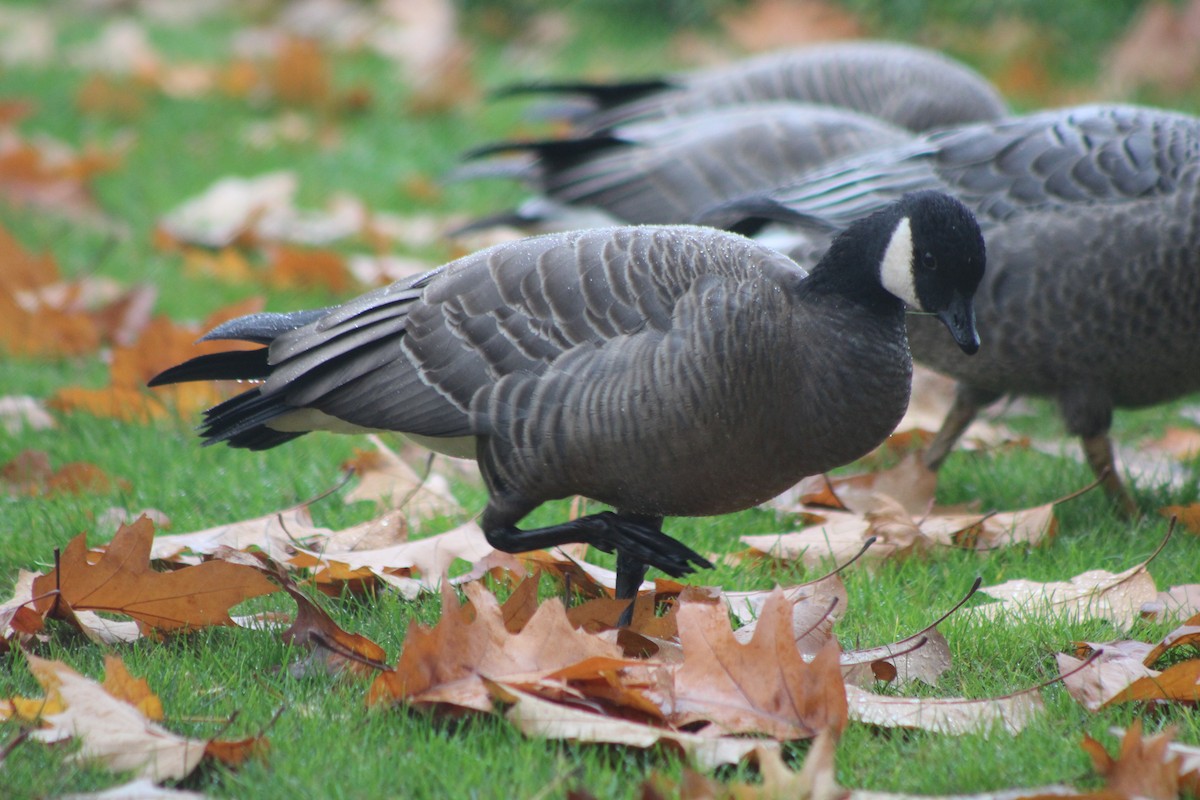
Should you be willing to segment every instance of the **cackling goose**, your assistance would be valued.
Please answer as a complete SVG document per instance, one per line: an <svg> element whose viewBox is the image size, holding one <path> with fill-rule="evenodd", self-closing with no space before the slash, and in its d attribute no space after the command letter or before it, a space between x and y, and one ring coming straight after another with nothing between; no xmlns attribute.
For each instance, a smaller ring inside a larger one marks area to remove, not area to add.
<svg viewBox="0 0 1200 800"><path fill-rule="evenodd" d="M1123 105L1093 105L1040 112L1023 117L931 133L907 146L853 158L805 177L793 186L717 208L702 219L749 233L763 220L792 220L820 236L820 227L836 231L912 190L933 189L954 194L976 213L987 239L989 268L976 297L979 330L986 345L978 358L966 359L942 343L925 320L910 316L909 328L914 357L958 380L957 400L925 457L936 469L981 406L1007 393L1056 397L1070 433L1081 438L1088 462L1126 514L1136 509L1114 468L1109 431L1113 408L1154 405L1200 389L1200 348L1195 341L1196 311L1200 306L1200 118L1160 110Z"/></svg>
<svg viewBox="0 0 1200 800"><path fill-rule="evenodd" d="M668 77L612 84L567 83L525 84L504 89L502 94L550 93L581 96L586 109L574 119L578 131L596 132L634 120L690 114L724 106L784 100L829 105L859 111L913 131L1001 118L1009 112L996 88L971 68L938 52L906 44L882 41L848 41L821 44L764 54L732 64Z"/></svg>
<svg viewBox="0 0 1200 800"><path fill-rule="evenodd" d="M943 193L914 193L848 227L808 275L783 254L731 233L689 226L608 228L553 234L501 244L331 308L285 314L257 313L222 324L204 338L254 341L267 347L201 356L156 375L150 385L213 379L251 380L259 385L207 411L202 433L207 443L267 449L314 430L397 430L436 450L477 458L490 495L480 523L491 545L511 553L581 541L618 554L618 595L632 598L649 564L677 577L709 562L661 531L665 516L723 514L760 504L800 479L858 458L883 440L902 417L909 395L911 363L904 327L905 302L937 315L966 353L978 348L970 299L984 271L984 244L970 211ZM560 524L522 531L516 525L540 503L578 493L616 508Z"/></svg>
<svg viewBox="0 0 1200 800"><path fill-rule="evenodd" d="M453 177L506 177L519 179L543 194L517 209L477 220L456 232L461 233L498 224L542 227L562 221L582 228L577 209L602 211L608 223L665 224L690 222L701 211L728 199L776 187L784 180L851 153L900 144L911 139L911 133L869 115L829 106L778 102L733 106L685 116L630 123L581 138L495 144L475 150L467 158L508 154L503 158L463 165Z"/></svg>

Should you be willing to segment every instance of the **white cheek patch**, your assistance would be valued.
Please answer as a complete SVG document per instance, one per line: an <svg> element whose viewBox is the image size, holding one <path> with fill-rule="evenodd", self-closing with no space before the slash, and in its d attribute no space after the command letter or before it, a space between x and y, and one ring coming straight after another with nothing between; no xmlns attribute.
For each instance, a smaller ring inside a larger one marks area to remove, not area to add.
<svg viewBox="0 0 1200 800"><path fill-rule="evenodd" d="M900 220L893 232L884 254L880 267L880 281L883 287L915 310L922 307L917 298L913 278L913 248L911 227L909 218L905 217Z"/></svg>

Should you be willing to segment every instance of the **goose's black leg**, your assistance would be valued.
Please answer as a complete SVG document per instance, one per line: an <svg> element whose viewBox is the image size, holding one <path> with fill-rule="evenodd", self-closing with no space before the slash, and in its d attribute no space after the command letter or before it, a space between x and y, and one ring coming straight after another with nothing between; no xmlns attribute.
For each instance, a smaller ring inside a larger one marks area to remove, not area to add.
<svg viewBox="0 0 1200 800"><path fill-rule="evenodd" d="M1116 468L1109 431L1112 423L1113 405L1110 396L1100 387L1082 385L1069 387L1061 391L1058 400L1068 430L1071 434L1080 437L1086 460L1095 475L1100 479L1102 487L1124 517L1134 520L1139 514L1138 507L1124 485Z"/></svg>
<svg viewBox="0 0 1200 800"><path fill-rule="evenodd" d="M525 503L507 503L493 496L482 516L481 525L490 544L499 550L516 553L574 543L585 543L607 552L618 552L619 558L655 567L674 577L681 577L699 567L708 568L712 566L704 557L660 531L661 519L638 515L603 512L547 527L523 530L515 525L533 507ZM640 577L633 587L640 584Z"/></svg>
<svg viewBox="0 0 1200 800"><path fill-rule="evenodd" d="M616 582L615 595L618 600L628 599L629 604L619 617L617 623L617 627L626 627L631 624L638 591L647 571L647 565L639 559L628 554L620 549L617 554ZM641 519L648 525L653 525L661 530L662 517L645 517Z"/></svg>
<svg viewBox="0 0 1200 800"><path fill-rule="evenodd" d="M1126 519L1136 519L1139 515L1139 510L1135 502L1124 486L1117 472L1113 453L1112 442L1106 432L1095 436L1082 437L1081 442L1086 459L1093 472L1100 480L1102 488L1116 505L1119 513Z"/></svg>
<svg viewBox="0 0 1200 800"><path fill-rule="evenodd" d="M926 467L934 471L938 470L955 445L977 415L979 410L997 399L1000 395L980 390L959 382L956 387L954 402L934 439L923 454L923 460Z"/></svg>

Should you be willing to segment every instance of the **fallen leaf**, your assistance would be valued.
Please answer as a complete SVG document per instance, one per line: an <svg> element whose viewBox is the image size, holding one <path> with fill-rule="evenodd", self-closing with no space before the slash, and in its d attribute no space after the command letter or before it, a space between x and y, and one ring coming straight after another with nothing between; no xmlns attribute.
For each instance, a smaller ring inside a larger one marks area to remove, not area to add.
<svg viewBox="0 0 1200 800"><path fill-rule="evenodd" d="M1110 95L1128 94L1140 87L1150 86L1176 93L1182 92L1192 85L1200 69L1200 3L1193 1L1181 5L1158 1L1144 4L1124 34L1111 49L1102 79Z"/></svg>
<svg viewBox="0 0 1200 800"><path fill-rule="evenodd" d="M142 517L131 525L122 527L95 564L90 562L85 533L75 537L62 552L57 569L34 580L34 595L58 592L38 601L38 610L45 614L63 602L71 611L98 610L130 616L147 626L163 631L183 630L212 625L234 625L228 613L230 607L247 599L277 591L277 587L252 568L218 561L208 562L165 573L151 571L150 554L154 530L149 518Z"/></svg>
<svg viewBox="0 0 1200 800"><path fill-rule="evenodd" d="M1117 797L1142 798L1149 800L1172 800L1180 796L1180 784L1182 757L1169 751L1168 747L1173 736L1173 729L1152 737L1143 737L1141 721L1137 719L1123 735L1118 756L1113 759L1100 743L1085 734L1082 746L1091 758L1096 772L1105 778L1107 789Z"/></svg>
<svg viewBox="0 0 1200 800"><path fill-rule="evenodd" d="M579 707L552 702L510 687L491 684L495 698L509 705L504 716L526 736L578 742L614 744L643 749L665 744L683 755L705 770L739 762L756 749L777 750L780 743L744 737L702 735L633 721L599 713Z"/></svg>
<svg viewBox="0 0 1200 800"><path fill-rule="evenodd" d="M438 590L453 564L459 560L475 565L492 555L494 551L476 522L469 522L446 532L378 549L346 550L314 550L298 547L290 562L299 567L317 569L316 580L327 581L370 578L384 581L401 592L407 599L412 599L422 592Z"/></svg>
<svg viewBox="0 0 1200 800"><path fill-rule="evenodd" d="M756 0L720 15L719 19L723 28L739 46L753 52L813 43L827 40L860 37L865 34L864 28L855 15L837 5L821 0Z"/></svg>
<svg viewBox="0 0 1200 800"><path fill-rule="evenodd" d="M1093 570L1082 573L1065 582L1042 583L1020 579L980 590L999 601L965 609L964 613L991 620L1006 615L1022 618L1054 616L1071 620L1106 619L1120 628L1127 628L1140 618L1143 605L1157 601L1158 591L1146 567L1167 542L1166 538L1147 560L1123 572L1115 574L1104 570Z"/></svg>
<svg viewBox="0 0 1200 800"><path fill-rule="evenodd" d="M662 701L669 720L677 726L705 720L724 733L748 732L763 733L781 740L808 738L827 728L841 729L846 719L845 690L838 665L839 647L831 639L808 664L795 644L792 606L777 589L764 605L753 638L745 645L739 643L730 627L724 607L700 603L683 603L677 615L684 660L675 675L673 693Z"/></svg>
<svg viewBox="0 0 1200 800"><path fill-rule="evenodd" d="M202 793L159 786L151 780L144 778L140 778L102 791L61 795L57 800L208 800L209 796Z"/></svg>
<svg viewBox="0 0 1200 800"><path fill-rule="evenodd" d="M0 427L10 435L14 437L24 430L35 431L51 429L55 426L55 421L38 398L27 396L11 395L0 397Z"/></svg>
<svg viewBox="0 0 1200 800"><path fill-rule="evenodd" d="M1143 701L1169 701L1195 704L1200 701L1200 659L1192 659L1174 665L1159 673L1141 677L1131 683L1105 704L1112 705L1128 702Z"/></svg>
<svg viewBox="0 0 1200 800"><path fill-rule="evenodd" d="M56 741L66 736L79 741L78 759L100 763L114 772L126 772L155 781L182 779L194 770L204 756L204 742L177 735L156 724L132 705L111 695L99 684L77 673L61 662L44 660L26 653L29 668L48 695L60 698L65 707L60 713L43 715L50 728L34 732L35 738Z"/></svg>
<svg viewBox="0 0 1200 800"><path fill-rule="evenodd" d="M297 547L305 544L319 549L334 536L331 530L313 525L310 507L305 504L281 511L193 532L156 536L152 541L150 559L186 564L198 564L224 546L234 550L259 550L274 562L284 563L298 552Z"/></svg>
<svg viewBox="0 0 1200 800"><path fill-rule="evenodd" d="M375 449L371 451L358 451L353 459L342 467L352 469L359 479L359 483L344 497L346 504L364 501L374 501L384 508L404 508L415 521L442 516L454 516L462 513L462 507L453 496L446 478L429 469L423 477L402 459L399 454L386 446L378 436L372 434L368 438Z"/></svg>
<svg viewBox="0 0 1200 800"><path fill-rule="evenodd" d="M1138 679L1159 674L1154 670L1146 667L1140 658L1105 651L1086 665L1083 660L1061 653L1056 655L1057 664L1066 689L1073 698L1087 709L1094 712L1102 708Z"/></svg>
<svg viewBox="0 0 1200 800"><path fill-rule="evenodd" d="M871 693L852 685L846 685L846 691L850 720L883 727L915 728L933 732L954 735L990 732L996 725L1002 725L1011 735L1018 733L1045 708L1037 692L1041 687L1002 697L983 699L885 696Z"/></svg>
<svg viewBox="0 0 1200 800"><path fill-rule="evenodd" d="M483 711L492 710L492 699L484 679L500 682L516 676L529 677L551 673L594 657L623 660L621 648L571 626L561 602L554 598L544 601L523 629L514 635L505 626L504 614L494 596L476 582L465 586L471 604L469 608L459 606L449 585L443 584L443 615L433 629L410 623L396 669L378 674L369 693L369 703L404 701L419 708L440 705ZM467 618L472 610L474 619Z"/></svg>
<svg viewBox="0 0 1200 800"><path fill-rule="evenodd" d="M228 342L195 342L201 334L228 319L261 310L262 300L252 299L214 312L200 325L181 326L165 317L156 317L147 324L136 341L128 347L114 347L109 372L109 386L97 389L66 387L57 391L48 402L51 407L62 412L82 411L98 416L140 422L176 415L187 418L225 398L235 382L197 382L177 384L147 389L146 382L164 369L198 355L232 349L256 349L255 345L248 343L232 345Z"/></svg>

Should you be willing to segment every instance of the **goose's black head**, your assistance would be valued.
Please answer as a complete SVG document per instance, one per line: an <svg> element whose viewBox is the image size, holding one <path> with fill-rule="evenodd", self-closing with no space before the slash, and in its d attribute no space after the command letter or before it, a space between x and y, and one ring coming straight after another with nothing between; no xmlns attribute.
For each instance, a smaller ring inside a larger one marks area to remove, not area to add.
<svg viewBox="0 0 1200 800"><path fill-rule="evenodd" d="M891 234L880 263L880 282L884 288L914 309L936 315L948 329L961 349L968 354L976 353L981 343L975 325L973 296L984 274L985 250L983 236L972 212L952 196L934 191L909 193L883 214L884 221L892 221Z"/></svg>

